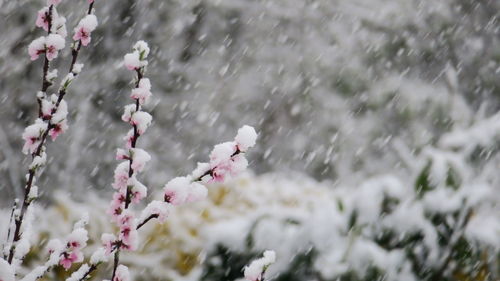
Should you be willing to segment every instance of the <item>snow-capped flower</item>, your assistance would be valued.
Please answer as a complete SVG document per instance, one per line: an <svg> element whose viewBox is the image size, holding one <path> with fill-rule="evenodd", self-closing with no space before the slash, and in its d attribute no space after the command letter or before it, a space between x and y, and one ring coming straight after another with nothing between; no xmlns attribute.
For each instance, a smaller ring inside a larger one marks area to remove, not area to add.
<svg viewBox="0 0 500 281"><path fill-rule="evenodd" d="M61 134L66 131L68 127L67 122L67 116L68 112L67 107L67 103L63 100L61 100L58 107L54 113L53 112L51 120L52 124L52 127L49 132L50 137L53 141Z"/></svg>
<svg viewBox="0 0 500 281"><path fill-rule="evenodd" d="M126 160L130 159L130 156L128 151L120 148L118 148L117 151L116 156L116 160Z"/></svg>
<svg viewBox="0 0 500 281"><path fill-rule="evenodd" d="M47 160L47 156L45 152L42 151L40 154L40 155L34 157L31 164L30 163L29 169L31 170L36 169L42 166L44 166Z"/></svg>
<svg viewBox="0 0 500 281"><path fill-rule="evenodd" d="M186 202L189 192L188 194L189 187L191 183L191 179L187 177L176 177L168 182L164 187L164 201L176 205L180 205Z"/></svg>
<svg viewBox="0 0 500 281"><path fill-rule="evenodd" d="M132 251L136 249L138 244L138 234L136 228L136 221L131 210L125 209L118 219L118 225L120 229L119 239L122 243L120 248Z"/></svg>
<svg viewBox="0 0 500 281"><path fill-rule="evenodd" d="M144 149L136 148L132 148L131 151L133 161L132 162L131 167L134 171L139 172L143 170L146 163L151 160L151 156Z"/></svg>
<svg viewBox="0 0 500 281"><path fill-rule="evenodd" d="M245 152L250 148L254 146L256 142L257 136L257 134L254 128L250 126L246 125L239 129L236 138L235 136L235 141L240 151Z"/></svg>
<svg viewBox="0 0 500 281"><path fill-rule="evenodd" d="M103 235L102 233L101 240L102 244L105 250L105 254L108 255L113 251L113 246L117 239L115 235L113 234L108 233L104 233Z"/></svg>
<svg viewBox="0 0 500 281"><path fill-rule="evenodd" d="M147 196L147 187L143 184L137 180L135 176L132 176L128 181L127 186L131 186L131 201L134 203L138 203L139 201Z"/></svg>
<svg viewBox="0 0 500 281"><path fill-rule="evenodd" d="M136 111L136 105L134 104L129 104L125 106L124 107L124 112L121 118L124 122L128 122L127 123L131 121L132 116Z"/></svg>
<svg viewBox="0 0 500 281"><path fill-rule="evenodd" d="M246 280L251 281L262 281L262 277L269 265L273 264L275 261L276 256L274 251L268 251L270 250L266 251L265 251L262 258L255 260L248 266L247 265L244 269L244 275Z"/></svg>
<svg viewBox="0 0 500 281"><path fill-rule="evenodd" d="M126 54L124 57L124 64L126 68L130 70L134 70L139 69L147 64L141 61L140 58L139 52L135 51L134 52Z"/></svg>
<svg viewBox="0 0 500 281"><path fill-rule="evenodd" d="M240 154L233 156L231 160L231 167L230 172L232 176L235 176L239 174L245 170L248 166L248 162L244 155Z"/></svg>
<svg viewBox="0 0 500 281"><path fill-rule="evenodd" d="M135 138L134 131L132 128L131 130L129 130L124 138L124 139L126 142L126 148L132 148L132 143Z"/></svg>
<svg viewBox="0 0 500 281"><path fill-rule="evenodd" d="M49 7L45 7L41 9L40 9L37 14L37 18L35 24L37 27L41 27L42 28L46 31L48 31L49 24L49 20L50 16L49 17L50 10L49 12Z"/></svg>
<svg viewBox="0 0 500 281"><path fill-rule="evenodd" d="M52 22L51 32L54 33L61 35L64 38L66 38L67 34L66 23L66 18L56 14L58 13L54 13L55 17L54 15Z"/></svg>
<svg viewBox="0 0 500 281"><path fill-rule="evenodd" d="M128 179L129 179L129 165L128 161L124 161L119 164L115 169L114 174L114 180L113 187L116 189L121 189L126 187Z"/></svg>
<svg viewBox="0 0 500 281"><path fill-rule="evenodd" d="M127 267L123 265L118 265L117 270L116 268L116 273L112 281L130 281L130 276L129 272L128 267Z"/></svg>
<svg viewBox="0 0 500 281"><path fill-rule="evenodd" d="M66 119L61 122L53 125L49 132L49 135L54 142L56 140L58 136L66 131L68 127Z"/></svg>
<svg viewBox="0 0 500 281"><path fill-rule="evenodd" d="M142 60L145 60L149 54L150 50L148 45L146 41L140 40L141 41L137 41L133 47L133 49L138 51L140 56L141 61Z"/></svg>
<svg viewBox="0 0 500 281"><path fill-rule="evenodd" d="M31 125L25 128L25 130L23 133L22 137L25 142L24 146L23 147L23 153L27 154L28 153L33 154L37 149L41 142L41 138L43 134L47 129L47 123L43 122L41 119L37 119L34 124Z"/></svg>
<svg viewBox="0 0 500 281"><path fill-rule="evenodd" d="M152 119L152 117L149 113L142 111L136 111L132 116L130 122L131 124L136 126L138 134L140 135L144 134L144 133L151 123Z"/></svg>
<svg viewBox="0 0 500 281"><path fill-rule="evenodd" d="M165 222L170 212L171 206L169 203L155 200L151 202L150 202L142 212L139 221L144 221L148 218L153 215L156 215L159 222L161 223Z"/></svg>
<svg viewBox="0 0 500 281"><path fill-rule="evenodd" d="M67 238L67 247L75 250L80 249L86 247L88 238L88 231L83 228L78 228L74 230L73 230Z"/></svg>
<svg viewBox="0 0 500 281"><path fill-rule="evenodd" d="M45 39L45 50L47 59L50 61L57 57L58 55L58 51L64 48L65 44L65 40L64 39L61 35L57 34L49 34Z"/></svg>
<svg viewBox="0 0 500 281"><path fill-rule="evenodd" d="M42 118L45 120L50 119L50 118L52 114L52 110L54 109L55 105L50 99L43 99L41 102L41 106Z"/></svg>
<svg viewBox="0 0 500 281"><path fill-rule="evenodd" d="M31 60L36 60L39 56L41 54L45 52L45 37L43 36L32 41L28 47L28 52L31 58Z"/></svg>
<svg viewBox="0 0 500 281"><path fill-rule="evenodd" d="M138 88L133 89L131 94L131 98L134 99L139 100L140 105L147 103L148 99L150 98L151 94L150 89L151 91L151 85L149 79L145 78L142 78L139 82Z"/></svg>
<svg viewBox="0 0 500 281"><path fill-rule="evenodd" d="M97 19L95 15L89 14L91 15L87 15L82 19L80 21L76 28L74 30L75 33L73 37L74 40L80 40L83 46L87 46L90 43L91 39L91 32L95 30L98 24L98 23Z"/></svg>
<svg viewBox="0 0 500 281"><path fill-rule="evenodd" d="M210 164L212 168L226 163L230 160L232 155L236 152L237 148L235 143L233 142L227 142L215 145L210 155Z"/></svg>
<svg viewBox="0 0 500 281"><path fill-rule="evenodd" d="M59 263L67 270L71 267L73 263L77 263L83 261L83 255L79 250L75 250L75 251L68 252L64 252L62 255Z"/></svg>

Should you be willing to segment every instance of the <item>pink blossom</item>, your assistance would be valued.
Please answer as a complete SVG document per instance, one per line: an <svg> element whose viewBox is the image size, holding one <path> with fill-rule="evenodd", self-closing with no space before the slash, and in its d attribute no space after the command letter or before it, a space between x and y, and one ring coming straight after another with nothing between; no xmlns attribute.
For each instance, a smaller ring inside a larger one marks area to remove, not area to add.
<svg viewBox="0 0 500 281"><path fill-rule="evenodd" d="M164 201L176 205L180 205L185 203L187 199L188 195L188 190L191 183L191 179L187 177L176 177L167 183L164 188Z"/></svg>
<svg viewBox="0 0 500 281"><path fill-rule="evenodd" d="M22 137L25 142L23 149L23 153L27 154L29 151L31 155L32 154L37 150L41 142L41 137L46 130L47 128L47 123L43 122L41 119L37 119L34 124L31 125L25 128L25 130L23 133Z"/></svg>
<svg viewBox="0 0 500 281"><path fill-rule="evenodd" d="M135 138L134 134L134 130L132 129L130 130L129 130L127 134L124 138L124 139L126 142L126 148L132 148L132 143Z"/></svg>
<svg viewBox="0 0 500 281"><path fill-rule="evenodd" d="M83 228L77 228L68 236L67 241L67 247L74 250L78 250L86 246L87 245L88 235L88 231Z"/></svg>
<svg viewBox="0 0 500 281"><path fill-rule="evenodd" d="M136 221L133 214L130 210L126 209L119 218L118 223L120 230L119 240L122 241L122 248L128 250L135 250L137 246L138 238L138 234L136 230Z"/></svg>
<svg viewBox="0 0 500 281"><path fill-rule="evenodd" d="M80 251L76 250L69 253L65 252L64 252L60 260L60 263L66 270L70 268L73 263L75 263L83 261L83 255Z"/></svg>
<svg viewBox="0 0 500 281"><path fill-rule="evenodd" d="M131 149L132 153L133 157L132 156L133 161L132 162L131 167L134 171L141 172L144 168L147 162L150 161L151 157L144 149L137 148L133 148Z"/></svg>
<svg viewBox="0 0 500 281"><path fill-rule="evenodd" d="M41 54L45 52L45 37L42 36L32 41L28 47L28 52L31 58L31 60L36 60L39 56Z"/></svg>
<svg viewBox="0 0 500 281"><path fill-rule="evenodd" d="M61 121L63 122L57 124L53 124L53 127L50 129L49 134L52 140L55 141L58 136L66 131L68 127L67 124L66 120Z"/></svg>
<svg viewBox="0 0 500 281"><path fill-rule="evenodd" d="M134 104L129 104L124 107L124 112L121 118L123 121L129 123L131 120L132 116L136 111L136 105Z"/></svg>
<svg viewBox="0 0 500 281"><path fill-rule="evenodd" d="M45 42L45 46L46 58L50 61L57 57L58 55L58 51L64 48L65 44L65 40L64 39L61 35L57 34L50 34L46 37Z"/></svg>
<svg viewBox="0 0 500 281"><path fill-rule="evenodd" d="M101 237L101 241L105 250L105 254L108 255L113 251L113 247L116 241L116 236L112 234L107 233L103 233Z"/></svg>
<svg viewBox="0 0 500 281"><path fill-rule="evenodd" d="M137 180L135 176L132 176L129 180L127 184L127 186L131 186L131 190L132 200L133 203L137 203L141 200L147 196L147 187Z"/></svg>
<svg viewBox="0 0 500 281"><path fill-rule="evenodd" d="M108 214L112 217L113 221L118 221L123 210L123 208L125 200L126 195L121 192L117 192L113 194L113 198L111 202L110 206L108 210Z"/></svg>
<svg viewBox="0 0 500 281"><path fill-rule="evenodd" d="M88 2L89 4L94 3L94 0L88 0Z"/></svg>
<svg viewBox="0 0 500 281"><path fill-rule="evenodd" d="M98 24L97 19L95 15L88 15L81 19L78 25L74 30L75 34L74 33L73 39L78 41L79 39L83 46L87 46L90 43L91 39L91 32L94 31Z"/></svg>
<svg viewBox="0 0 500 281"><path fill-rule="evenodd" d="M224 142L226 143L222 143L215 146L210 155L210 166L213 168L220 165L224 165L230 160L232 155L237 151L237 146L235 142Z"/></svg>
<svg viewBox="0 0 500 281"><path fill-rule="evenodd" d="M42 28L46 31L48 31L49 25L49 8L47 7L45 7L38 11L36 22L37 23L35 23L37 27L41 27Z"/></svg>
<svg viewBox="0 0 500 281"><path fill-rule="evenodd" d="M119 149L121 148L117 149L116 158L116 160L129 160L130 158L130 157L127 151L123 149Z"/></svg>
<svg viewBox="0 0 500 281"><path fill-rule="evenodd" d="M131 97L133 99L138 100L141 105L146 103L150 97L151 95L151 91L150 93L151 88L151 84L148 78L142 78L139 82L139 83L138 87L132 90Z"/></svg>
<svg viewBox="0 0 500 281"><path fill-rule="evenodd" d="M144 134L146 130L150 125L152 120L152 116L148 113L143 111L137 111L132 115L130 123L135 126L136 126L138 134L140 135Z"/></svg>
<svg viewBox="0 0 500 281"><path fill-rule="evenodd" d="M53 110L55 105L48 99L43 99L42 102L41 110L42 112L42 118L46 120L50 118L52 114L52 110Z"/></svg>
<svg viewBox="0 0 500 281"><path fill-rule="evenodd" d="M128 161L122 161L116 168L114 172L114 180L113 187L116 189L122 189L126 187L128 179L129 179L129 165Z"/></svg>
<svg viewBox="0 0 500 281"><path fill-rule="evenodd" d="M139 101L139 104L143 105L144 104L148 101L151 95L151 93L149 90L142 88L137 88L133 89L131 94L130 96L131 98Z"/></svg>

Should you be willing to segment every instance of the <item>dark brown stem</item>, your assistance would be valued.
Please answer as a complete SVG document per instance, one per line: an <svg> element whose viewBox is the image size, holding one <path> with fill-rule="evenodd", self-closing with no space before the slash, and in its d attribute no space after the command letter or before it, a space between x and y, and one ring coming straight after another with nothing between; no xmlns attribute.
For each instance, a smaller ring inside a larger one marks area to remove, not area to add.
<svg viewBox="0 0 500 281"><path fill-rule="evenodd" d="M112 281L115 279L116 272L119 262L119 257L120 251L121 250L117 249L114 255L114 261L113 272L111 280Z"/></svg>
<svg viewBox="0 0 500 281"><path fill-rule="evenodd" d="M156 218L160 217L159 216L158 214L153 214L151 215L139 224L137 225L136 229L138 230L148 222L153 219Z"/></svg>

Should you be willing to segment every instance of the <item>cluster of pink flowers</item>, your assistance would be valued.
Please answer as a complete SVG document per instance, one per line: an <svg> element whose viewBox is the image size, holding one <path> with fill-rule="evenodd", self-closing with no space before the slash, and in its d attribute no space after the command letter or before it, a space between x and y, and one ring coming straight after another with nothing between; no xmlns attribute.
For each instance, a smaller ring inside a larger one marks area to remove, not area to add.
<svg viewBox="0 0 500 281"><path fill-rule="evenodd" d="M87 46L90 43L91 39L91 32L95 30L98 24L97 19L94 15L91 14L86 16L82 19L80 21L76 28L74 30L75 33L73 37L73 40L77 41L79 40L83 46Z"/></svg>
<svg viewBox="0 0 500 281"><path fill-rule="evenodd" d="M35 123L25 128L22 137L25 142L23 148L23 153L28 154L28 152L33 155L41 144L44 135L49 128L49 136L54 140L68 128L67 121L68 110L66 102L63 100L60 101L59 106L56 107L57 96L53 95L49 98L42 99L42 118L35 119ZM48 123L44 120L50 120L50 128Z"/></svg>
<svg viewBox="0 0 500 281"><path fill-rule="evenodd" d="M76 228L68 237L66 243L65 249L61 254L60 263L65 269L69 269L73 263L82 262L84 257L81 251L87 244L88 237L87 232L84 228Z"/></svg>
<svg viewBox="0 0 500 281"><path fill-rule="evenodd" d="M31 60L36 60L39 56L39 55L44 53L46 54L46 58L50 61L57 58L59 50L63 49L65 46L65 40L61 35L57 34L50 34L47 36L43 36L38 38L31 42L28 47L28 51L31 58Z"/></svg>
<svg viewBox="0 0 500 281"><path fill-rule="evenodd" d="M37 95L40 105L40 116L34 123L26 128L23 134L24 143L23 152L32 154L36 152L44 137L44 133L49 130L48 134L53 141L68 128L67 120L68 110L66 102L63 100L58 101L58 96L54 94L49 96L44 92L39 92ZM49 33L48 35L39 37L31 42L28 47L28 52L32 60L36 60L41 54L45 54L46 60L51 61L57 58L59 51L65 47L65 38L67 35L65 17L58 14L56 7L61 1L59 0L47 0L47 6L38 11L37 18L35 24ZM90 33L97 27L97 18L91 14L87 14L80 22L75 30L74 40L81 40L82 45L87 45L90 40ZM61 89L66 90L67 86L72 82L74 78L81 70L83 64L75 63L72 68L71 72L61 81ZM51 84L57 77L57 69L46 73L44 79Z"/></svg>
<svg viewBox="0 0 500 281"><path fill-rule="evenodd" d="M198 201L204 199L207 195L207 188L201 183L219 182L223 182L229 177L236 176L247 168L248 162L244 155L247 150L255 145L257 134L253 127L246 125L239 129L238 133L234 141L222 143L215 146L210 155L210 163L199 163L196 169L188 176L174 178L164 186L164 201L174 205L179 205Z"/></svg>
<svg viewBox="0 0 500 281"><path fill-rule="evenodd" d="M84 227L88 222L88 217L84 215L84 218L75 224L73 231L67 236L63 243L60 239L54 239L50 240L47 246L50 259L49 264L56 263L60 264L62 266L67 270L75 263L82 262L84 258L83 254L81 250L87 246L88 236L88 232Z"/></svg>
<svg viewBox="0 0 500 281"><path fill-rule="evenodd" d="M41 54L45 53L47 60L51 61L57 57L59 51L65 47L65 37L67 36L66 23L66 18L58 14L56 7L61 1L48 0L47 6L38 11L37 18L35 24L36 26L41 28L48 32L48 36L43 36L36 39L28 46L28 52L32 60L36 60Z"/></svg>

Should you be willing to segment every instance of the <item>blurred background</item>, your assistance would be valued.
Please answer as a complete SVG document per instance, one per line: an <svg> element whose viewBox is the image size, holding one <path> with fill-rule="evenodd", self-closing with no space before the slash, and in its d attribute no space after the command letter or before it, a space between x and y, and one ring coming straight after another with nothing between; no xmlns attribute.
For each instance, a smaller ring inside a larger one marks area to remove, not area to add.
<svg viewBox="0 0 500 281"><path fill-rule="evenodd" d="M268 270L274 280L500 280L500 157L499 151L500 137L500 2L493 0L405 0L144 0L96 1L95 11L100 23L79 60L86 65L66 97L70 110L69 131L48 145L49 164L38 182L42 194L39 208L46 208L46 215L40 216L35 238L40 246L26 262L26 270L43 256L47 236L63 237L84 210L91 212L91 237L98 240L100 232L111 229L105 213L112 191L115 152L129 128L120 118L134 79L121 62L136 40L146 40L152 49L147 74L152 82L154 98L145 108L153 115L154 123L138 144L154 157L140 180L149 187L151 199L170 178L189 173L199 161L206 161L213 145L233 138L238 128L245 124L254 126L259 133L258 145L248 154L251 172L223 186L211 186L208 202L176 209L167 223L146 228L140 252L124 256L136 275L135 280L239 280L242 266L266 249L276 249L279 262ZM37 11L46 3L32 0L0 1L0 173L1 209L7 212L16 196L21 197L28 157L21 153L23 129L34 121L37 109L35 96L41 84L42 60L30 62L26 46L43 32L34 26ZM67 17L69 34L86 9L87 1L63 1L57 11ZM69 64L69 51L54 63L64 73ZM65 272L57 268L48 280L64 280ZM54 226L66 220L67 228ZM7 214L0 221L0 226L6 225ZM106 278L109 269L98 273Z"/></svg>

